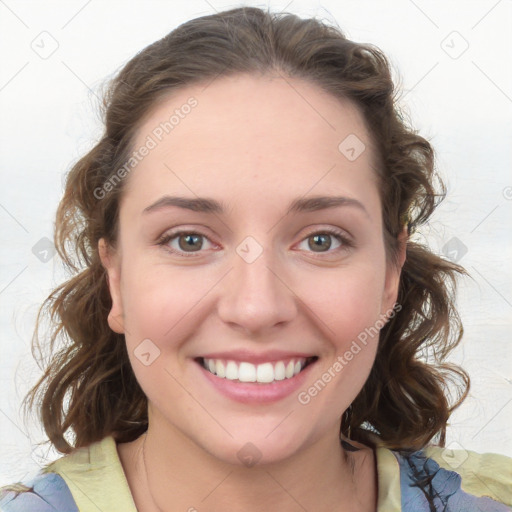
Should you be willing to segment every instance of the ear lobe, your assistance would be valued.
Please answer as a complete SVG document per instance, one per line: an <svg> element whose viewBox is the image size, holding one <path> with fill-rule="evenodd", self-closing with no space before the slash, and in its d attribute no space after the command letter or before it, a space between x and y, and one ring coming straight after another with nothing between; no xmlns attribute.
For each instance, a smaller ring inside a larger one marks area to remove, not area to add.
<svg viewBox="0 0 512 512"><path fill-rule="evenodd" d="M114 254L111 247L107 243L103 237L98 242L98 251L101 262L106 271L106 279L112 302L112 306L108 316L108 323L110 328L115 332L119 334L124 334L125 330L124 325L124 316L120 284L120 275L121 271L119 258L118 254Z"/></svg>

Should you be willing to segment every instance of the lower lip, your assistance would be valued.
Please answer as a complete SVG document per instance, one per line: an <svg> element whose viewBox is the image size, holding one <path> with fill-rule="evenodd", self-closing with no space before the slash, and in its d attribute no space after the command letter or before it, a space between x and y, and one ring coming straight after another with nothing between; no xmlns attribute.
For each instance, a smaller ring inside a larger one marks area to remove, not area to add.
<svg viewBox="0 0 512 512"><path fill-rule="evenodd" d="M236 381L218 377L207 370L198 362L194 361L208 381L222 394L233 400L243 403L271 403L281 400L297 391L304 383L311 369L318 360L310 364L298 374L291 378L269 383L248 383Z"/></svg>

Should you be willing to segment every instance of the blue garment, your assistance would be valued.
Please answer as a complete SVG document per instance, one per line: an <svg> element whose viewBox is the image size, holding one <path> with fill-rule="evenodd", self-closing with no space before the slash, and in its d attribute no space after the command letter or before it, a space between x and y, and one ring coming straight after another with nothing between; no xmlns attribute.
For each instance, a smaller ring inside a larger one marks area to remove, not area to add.
<svg viewBox="0 0 512 512"><path fill-rule="evenodd" d="M435 460L426 457L423 451L417 451L407 455L403 455L393 452L397 458L400 466L401 503L402 511L430 512L431 510L427 496L429 496L436 512L507 512L512 510L511 508L489 497L478 497L464 492L461 488L461 477L457 472L441 468Z"/></svg>
<svg viewBox="0 0 512 512"><path fill-rule="evenodd" d="M14 486L7 486L0 489L0 512L80 512L67 485L61 476L55 473L50 473L42 474L40 473L24 484L18 484ZM18 487L17 491L8 489Z"/></svg>

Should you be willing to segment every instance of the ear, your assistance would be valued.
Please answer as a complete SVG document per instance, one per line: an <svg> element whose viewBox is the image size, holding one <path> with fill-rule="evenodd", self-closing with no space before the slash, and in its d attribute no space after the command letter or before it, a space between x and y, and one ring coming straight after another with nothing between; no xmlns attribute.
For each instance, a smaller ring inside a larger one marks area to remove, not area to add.
<svg viewBox="0 0 512 512"><path fill-rule="evenodd" d="M101 262L107 273L107 281L112 301L112 307L108 317L108 323L111 329L118 334L122 334L125 332L124 323L124 315L121 294L120 282L121 272L120 258L118 253L114 253L113 249L107 243L102 237L98 243L98 249Z"/></svg>
<svg viewBox="0 0 512 512"><path fill-rule="evenodd" d="M390 262L387 264L385 284L382 305L383 311L381 312L384 316L391 311L397 301L400 281L401 272L406 259L406 247L409 234L406 226L405 225L398 237L398 252L396 262Z"/></svg>

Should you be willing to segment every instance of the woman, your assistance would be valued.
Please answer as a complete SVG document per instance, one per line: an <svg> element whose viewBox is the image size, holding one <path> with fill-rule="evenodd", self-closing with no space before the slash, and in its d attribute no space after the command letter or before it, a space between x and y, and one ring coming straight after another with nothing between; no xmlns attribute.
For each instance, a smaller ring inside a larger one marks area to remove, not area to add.
<svg viewBox="0 0 512 512"><path fill-rule="evenodd" d="M453 285L462 268L439 257L411 238L417 227L428 221L442 194L434 191L434 152L429 143L406 125L395 103L388 62L378 48L349 41L338 29L292 15L266 13L258 8L238 8L189 21L136 55L113 81L106 99L105 133L99 143L72 168L57 214L56 247L75 275L46 299L54 324L52 345L62 331L70 341L57 355L26 399L31 408L38 396L43 425L51 443L65 456L44 468L33 480L4 488L0 510L247 511L278 510L351 511L509 510L512 504L510 459L502 455L443 450L447 419L468 393L470 379L462 369L441 361L461 340L462 330L453 301ZM460 379L458 400L451 404L444 390L449 379ZM432 346L439 358L427 364L419 354ZM70 427L75 435L71 445L64 435Z"/></svg>

